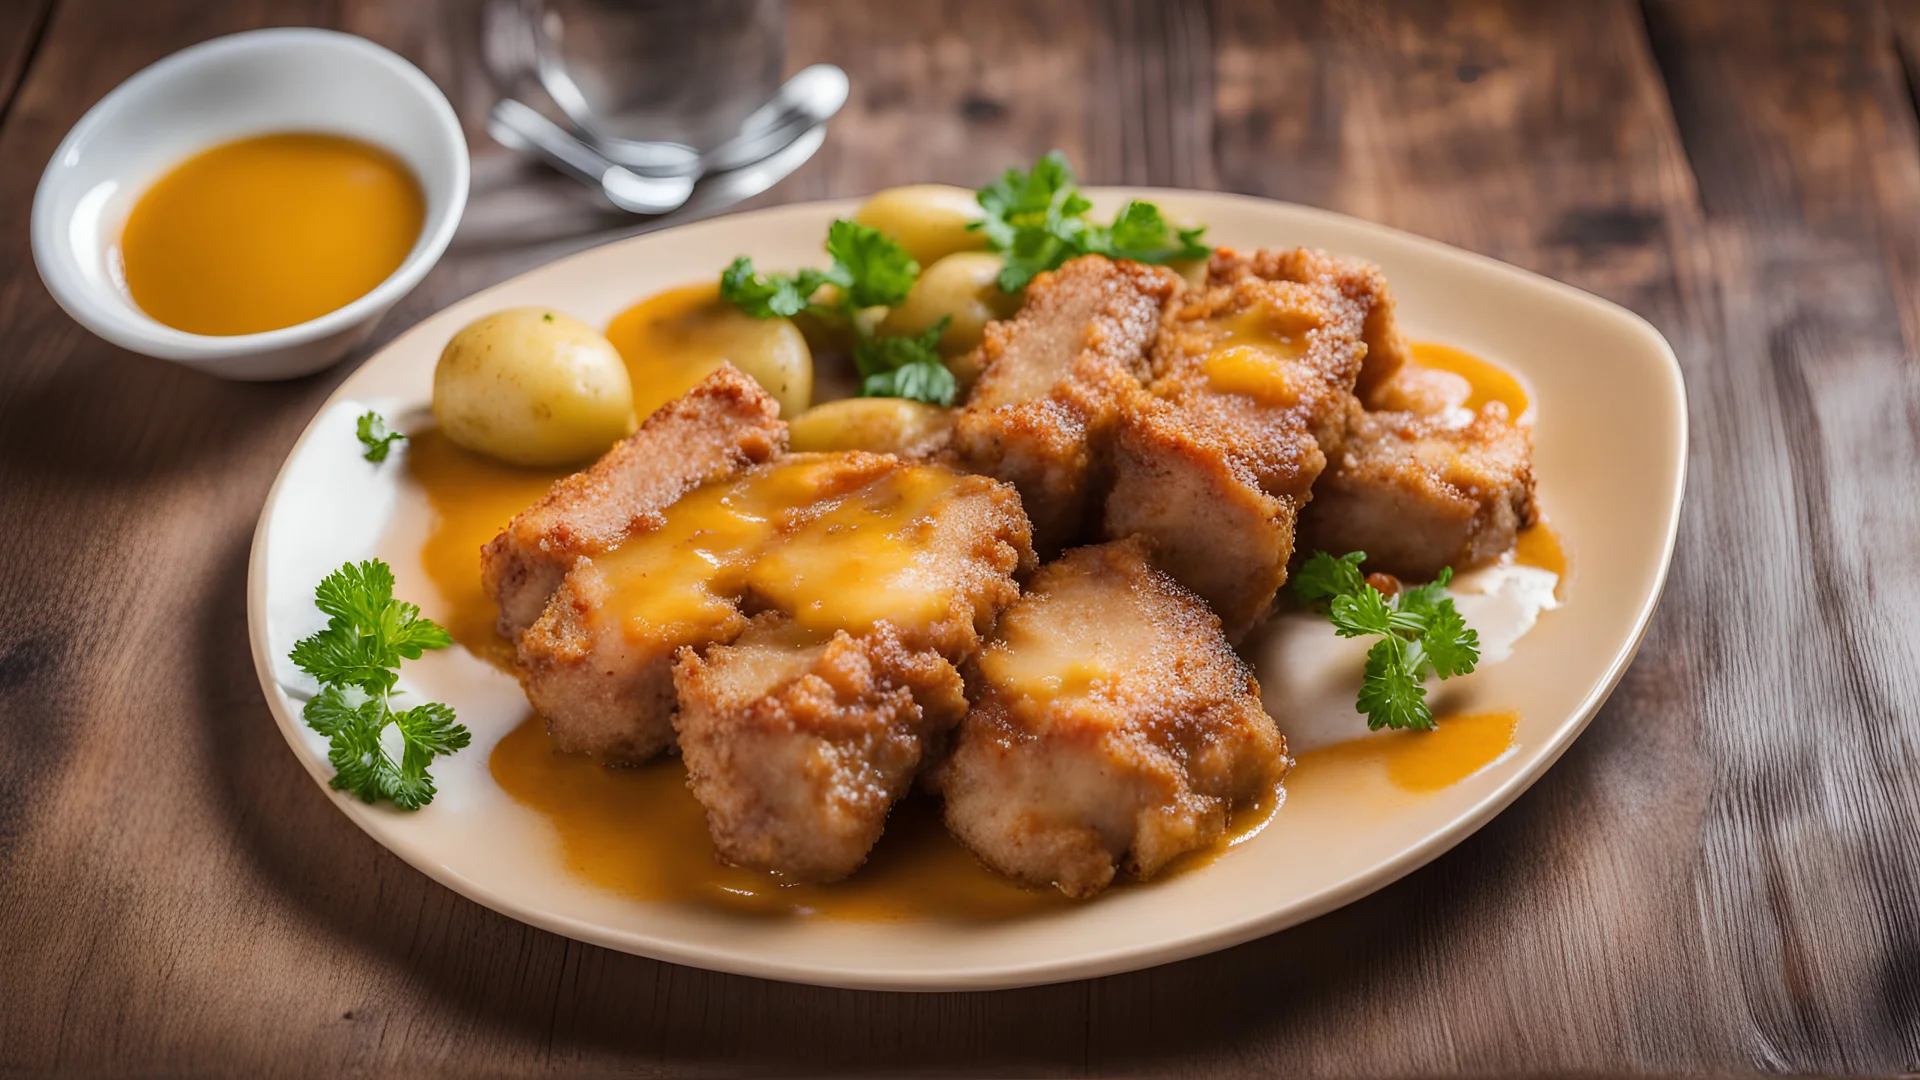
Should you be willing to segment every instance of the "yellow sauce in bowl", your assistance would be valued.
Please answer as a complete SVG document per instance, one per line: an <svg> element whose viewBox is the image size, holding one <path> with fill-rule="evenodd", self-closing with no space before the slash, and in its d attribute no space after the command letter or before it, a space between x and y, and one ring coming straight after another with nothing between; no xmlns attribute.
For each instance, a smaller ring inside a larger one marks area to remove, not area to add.
<svg viewBox="0 0 1920 1080"><path fill-rule="evenodd" d="M383 149L347 137L313 133L280 133L242 139L205 150L174 167L139 198L126 223L119 246L125 281L134 302L157 322L191 333L220 337L265 332L303 323L343 307L371 291L401 266L420 235L425 217L425 197L419 182L399 159Z"/></svg>

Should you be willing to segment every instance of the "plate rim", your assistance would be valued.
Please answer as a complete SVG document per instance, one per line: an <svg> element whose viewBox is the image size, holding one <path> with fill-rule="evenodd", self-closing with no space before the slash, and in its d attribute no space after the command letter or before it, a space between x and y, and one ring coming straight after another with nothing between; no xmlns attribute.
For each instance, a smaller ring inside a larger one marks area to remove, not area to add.
<svg viewBox="0 0 1920 1080"><path fill-rule="evenodd" d="M326 414L378 358L446 308L483 298L562 263L673 232L761 218L850 212L862 199L850 198L789 203L618 237L544 262L428 312L360 362L322 402L285 455L260 510L249 551L246 593L250 649L265 701L290 748L329 799L375 843L443 886L505 917L582 942L662 961L730 974L842 989L905 992L989 991L1061 983L1133 971L1217 952L1306 922L1379 891L1426 865L1470 837L1537 783L1586 729L1635 659L1667 585L1677 542L1690 456L1690 411L1683 369L1671 344L1650 321L1620 304L1521 267L1414 233L1321 208L1238 193L1127 185L1084 188L1095 199L1174 197L1276 208L1455 259L1464 257L1500 275L1557 293L1623 325L1651 345L1672 396L1677 452L1671 467L1672 497L1655 510L1664 517L1663 542L1651 587L1601 676L1533 760L1448 823L1395 854L1287 905L1155 944L1114 949L1096 954L990 967L882 971L746 956L634 931L618 931L521 903L461 875L445 863L374 828L383 810L330 787L330 773L301 744L303 729L274 677L266 630L266 583L263 571L268 529L290 468Z"/></svg>

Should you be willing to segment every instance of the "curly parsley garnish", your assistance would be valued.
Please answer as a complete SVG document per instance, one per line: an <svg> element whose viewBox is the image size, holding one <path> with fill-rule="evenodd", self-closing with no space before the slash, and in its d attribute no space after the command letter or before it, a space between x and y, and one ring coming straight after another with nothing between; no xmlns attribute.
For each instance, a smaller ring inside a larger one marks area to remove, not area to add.
<svg viewBox="0 0 1920 1080"><path fill-rule="evenodd" d="M377 463L386 461L393 442L406 440L406 436L398 432L389 430L384 419L376 412L371 410L357 418L356 428L357 438L364 448L363 457L368 461Z"/></svg>
<svg viewBox="0 0 1920 1080"><path fill-rule="evenodd" d="M898 397L945 406L952 404L957 392L957 383L938 353L938 342L950 320L944 316L919 336L864 337L855 344L854 359L862 378L861 397Z"/></svg>
<svg viewBox="0 0 1920 1080"><path fill-rule="evenodd" d="M328 757L336 770L332 787L353 792L369 804L384 796L403 809L414 810L432 801L436 790L427 769L434 758L468 746L470 735L448 705L429 702L396 712L392 706L400 662L450 645L450 635L411 604L393 598L394 579L390 567L378 559L343 566L326 577L316 589L315 605L330 618L327 627L295 644L289 659L321 684L321 691L304 706L303 717L309 726L330 740Z"/></svg>
<svg viewBox="0 0 1920 1080"><path fill-rule="evenodd" d="M1425 679L1431 675L1444 679L1473 672L1479 656L1477 632L1467 627L1445 591L1453 573L1447 568L1430 584L1405 588L1391 600L1367 582L1359 569L1366 553L1358 551L1336 558L1323 551L1315 553L1293 578L1293 590L1303 603L1328 615L1340 637L1380 636L1368 652L1363 683L1355 709L1367 715L1369 729L1432 729L1436 724L1426 700Z"/></svg>
<svg viewBox="0 0 1920 1080"><path fill-rule="evenodd" d="M897 306L907 298L921 268L897 243L880 231L849 220L837 220L831 225L825 247L833 263L828 270L804 269L792 274L759 274L748 257L737 257L721 275L721 297L756 318L786 317L806 312L847 322L855 331L854 361L862 377L861 396L902 398L950 406L957 392L956 382L942 361L937 346L947 320L916 336L877 336L857 314L868 308ZM824 285L836 289L825 302L817 299Z"/></svg>
<svg viewBox="0 0 1920 1080"><path fill-rule="evenodd" d="M756 318L788 317L810 310L823 315L850 317L853 312L876 306L894 307L904 300L921 271L919 266L898 244L878 230L842 218L831 225L825 247L833 262L829 269L805 268L793 274L760 274L748 256L737 257L721 274L720 297ZM815 297L826 284L836 286L837 294L827 303L815 303Z"/></svg>
<svg viewBox="0 0 1920 1080"><path fill-rule="evenodd" d="M1050 150L1028 172L1011 167L1000 179L979 190L977 198L987 217L975 226L986 234L991 248L1006 257L997 284L1009 294L1020 292L1039 272L1055 269L1075 256L1094 254L1155 264L1207 256L1211 249L1199 241L1206 227L1175 229L1152 203L1130 201L1123 206L1111 225L1100 225L1085 219L1093 204L1078 191L1075 176L1063 153Z"/></svg>

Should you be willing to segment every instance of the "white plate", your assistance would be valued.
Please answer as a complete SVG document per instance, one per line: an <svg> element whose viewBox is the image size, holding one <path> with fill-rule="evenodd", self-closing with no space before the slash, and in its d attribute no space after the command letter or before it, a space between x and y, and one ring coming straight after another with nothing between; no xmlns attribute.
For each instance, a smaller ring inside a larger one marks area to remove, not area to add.
<svg viewBox="0 0 1920 1080"><path fill-rule="evenodd" d="M473 900L555 933L633 953L721 971L834 986L912 990L991 989L1097 976L1194 956L1286 928L1378 889L1446 851L1512 801L1551 765L1585 726L1629 663L1657 601L1674 544L1685 467L1686 413L1680 370L1667 342L1638 316L1583 292L1457 249L1328 212L1249 198L1193 192L1107 189L1095 193L1104 212L1131 195L1151 199L1177 216L1210 223L1212 242L1237 247L1310 245L1375 260L1387 271L1411 337L1458 346L1520 374L1536 403L1536 470L1545 507L1576 561L1568 605L1543 617L1509 660L1467 677L1475 706L1519 710L1515 748L1476 774L1433 792L1407 791L1364 763L1321 783L1297 769L1287 802L1266 830L1205 868L1063 910L999 921L862 921L741 915L694 905L646 902L594 887L565 869L550 824L506 795L490 778L487 753L527 712L515 681L457 648L408 664L405 684L454 706L475 737L471 748L434 764L439 799L411 815L330 793L349 819L412 865ZM298 678L284 658L293 641L319 625L311 588L333 566L380 553L396 566L401 595L434 609L415 546L394 548L392 535L419 535L429 512L403 469L359 462L351 416L372 404L404 428L424 421L436 356L453 331L480 315L512 305L550 305L600 325L640 298L669 286L712 277L737 253L776 269L817 263L828 223L854 202L779 207L651 234L575 255L473 296L420 323L372 358L340 387L293 449L264 507L251 556L248 607L254 657L271 710L294 750L323 787L331 775L322 741L299 722Z"/></svg>

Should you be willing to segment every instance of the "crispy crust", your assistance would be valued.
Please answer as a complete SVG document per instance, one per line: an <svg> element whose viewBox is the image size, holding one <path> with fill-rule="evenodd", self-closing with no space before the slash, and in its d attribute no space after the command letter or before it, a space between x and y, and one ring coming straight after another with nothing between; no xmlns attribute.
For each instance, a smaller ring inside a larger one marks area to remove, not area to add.
<svg viewBox="0 0 1920 1080"><path fill-rule="evenodd" d="M857 870L880 835L891 806L907 792L931 745L937 745L967 709L962 680L954 667L934 650L910 650L887 623L858 638L839 631L826 643L804 644L781 639L788 632L778 618L761 620L733 646L715 646L701 656L683 649L673 675L682 707L676 722L691 789L704 808L718 852L728 862L805 881L833 881Z"/></svg>
<svg viewBox="0 0 1920 1080"><path fill-rule="evenodd" d="M1156 563L1210 603L1234 641L1264 617L1285 577L1297 518L1332 450L1336 450L1359 409L1350 391L1366 351L1361 336L1367 313L1362 305L1325 281L1307 284L1242 274L1228 283L1189 293L1170 307L1152 353L1154 379L1145 392L1133 395L1121 415L1113 442L1113 485L1106 504L1103 529L1107 537L1145 536L1152 544ZM1299 327L1303 345L1298 354L1277 360L1270 393L1261 397L1221 390L1208 374L1207 363L1234 318L1258 314Z"/></svg>
<svg viewBox="0 0 1920 1080"><path fill-rule="evenodd" d="M973 705L956 734L954 750L935 775L953 833L993 868L1012 877L1080 897L1100 892L1123 866L1142 879L1152 876L1180 854L1209 844L1224 833L1232 807L1250 801L1279 783L1289 766L1284 739L1261 706L1257 682L1221 634L1219 621L1196 596L1150 565L1144 541L1130 540L1073 550L1039 570L1022 600L1006 611L994 641L1055 638L1069 641L1089 627L1127 652L1117 670L1098 678L1083 692L1037 702L1013 686L996 684L978 656L966 666Z"/></svg>
<svg viewBox="0 0 1920 1080"><path fill-rule="evenodd" d="M634 434L621 441L589 468L557 481L542 500L516 516L504 531L482 549L482 586L500 608L499 631L510 640L516 640L539 616L577 559L610 550L637 528L657 524L661 511L692 488L725 478L754 463L766 461L785 448L787 433L773 398L731 364L724 363L699 384L652 415Z"/></svg>
<svg viewBox="0 0 1920 1080"><path fill-rule="evenodd" d="M953 452L966 468L1010 482L1019 490L1034 527L1034 544L1044 557L1080 537L1104 487L1104 443L1123 403L1147 372L1147 353L1163 306L1182 285L1178 276L1162 268L1086 255L1034 279L1027 288L1027 300L1015 318L990 324L975 361L984 371L953 427Z"/></svg>
<svg viewBox="0 0 1920 1080"><path fill-rule="evenodd" d="M1487 563L1513 547L1517 533L1535 520L1530 437L1526 428L1510 421L1505 406L1495 401L1470 418L1453 414L1371 413L1357 425L1343 453L1315 488L1315 499L1300 521L1303 546L1333 552L1366 551L1366 568L1417 581L1429 580L1449 565L1460 571Z"/></svg>

